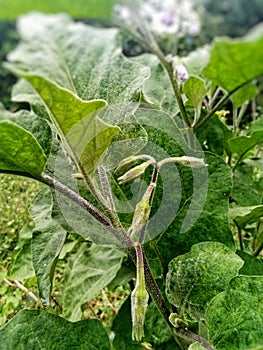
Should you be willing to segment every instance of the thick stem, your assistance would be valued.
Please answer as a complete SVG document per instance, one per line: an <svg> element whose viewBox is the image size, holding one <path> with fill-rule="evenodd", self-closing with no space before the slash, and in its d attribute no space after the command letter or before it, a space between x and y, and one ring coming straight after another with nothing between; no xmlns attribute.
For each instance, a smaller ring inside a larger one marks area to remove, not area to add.
<svg viewBox="0 0 263 350"><path fill-rule="evenodd" d="M100 222L105 225L107 226L111 226L111 221L106 216L90 203L68 187L57 180L48 175L44 174L40 179L41 182L53 188L72 200L74 202L86 210L95 218Z"/></svg>

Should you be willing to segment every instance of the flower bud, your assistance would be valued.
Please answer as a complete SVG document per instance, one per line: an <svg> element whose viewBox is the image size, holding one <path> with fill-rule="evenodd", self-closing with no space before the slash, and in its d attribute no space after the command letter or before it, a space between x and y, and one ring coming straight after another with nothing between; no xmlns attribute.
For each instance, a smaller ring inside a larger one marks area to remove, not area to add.
<svg viewBox="0 0 263 350"><path fill-rule="evenodd" d="M193 168L198 167L202 167L207 166L209 165L205 163L203 158L199 158L188 156L181 156L183 157L178 157L177 162L181 164L186 167L191 167Z"/></svg>
<svg viewBox="0 0 263 350"><path fill-rule="evenodd" d="M189 77L189 76L188 72L186 68L183 64L179 64L177 65L176 65L175 69L175 73L176 77L180 80L178 81L185 82Z"/></svg>
<svg viewBox="0 0 263 350"><path fill-rule="evenodd" d="M151 183L147 188L140 202L137 203L134 214L132 224L128 232L130 236L134 241L135 240L139 237L135 237L141 232L141 230L143 227L147 222L149 218L151 210L150 200L156 186L155 184Z"/></svg>
<svg viewBox="0 0 263 350"><path fill-rule="evenodd" d="M139 283L137 282L141 279L137 278L135 289L133 291L131 295L131 302L132 324L132 339L138 341L139 341L143 338L144 334L144 326L146 311L147 309L149 296L145 287L145 283Z"/></svg>
<svg viewBox="0 0 263 350"><path fill-rule="evenodd" d="M137 160L141 159L140 156L132 156L128 157L120 161L120 163L119 163L117 168L116 168L115 172L118 172L129 166L132 166Z"/></svg>
<svg viewBox="0 0 263 350"><path fill-rule="evenodd" d="M148 162L143 162L143 163L137 166L136 166L130 170L120 177L118 179L119 183L122 184L135 179L143 175L148 166L153 162L149 161L146 161Z"/></svg>

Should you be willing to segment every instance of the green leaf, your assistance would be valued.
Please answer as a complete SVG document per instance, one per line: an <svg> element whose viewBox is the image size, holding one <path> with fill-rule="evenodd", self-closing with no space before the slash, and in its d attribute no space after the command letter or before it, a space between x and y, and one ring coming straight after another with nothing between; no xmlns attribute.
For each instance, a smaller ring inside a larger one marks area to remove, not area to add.
<svg viewBox="0 0 263 350"><path fill-rule="evenodd" d="M263 216L263 205L258 205L260 206L240 207L236 207L230 208L230 219L234 220L236 224L237 224L239 228L242 228L249 224L256 222L260 219L259 218Z"/></svg>
<svg viewBox="0 0 263 350"><path fill-rule="evenodd" d="M226 291L221 293L214 298L209 305L206 312L206 323L208 328L210 340L218 350L251 350L262 349L263 339L263 276L237 276L231 280Z"/></svg>
<svg viewBox="0 0 263 350"><path fill-rule="evenodd" d="M96 28L71 20L66 14L46 15L38 13L31 13L19 18L18 23L19 33L22 41L16 49L8 55L8 60L12 63L12 67L34 75L41 76L78 96L83 100L104 99L110 104L122 103L133 100L134 95L140 91L144 82L149 76L149 68L145 67L126 58L122 53L121 41L118 29L114 28ZM34 23L34 31L32 31L32 23ZM20 98L20 102L23 92L22 88Z"/></svg>
<svg viewBox="0 0 263 350"><path fill-rule="evenodd" d="M211 299L220 292L224 291L231 278L235 276L243 264L243 261L226 246L218 242L204 242L192 246L190 252L175 258L169 263L167 279L166 292L168 298L171 303L179 308L181 314L180 316L193 321L199 321L204 319L205 308Z"/></svg>
<svg viewBox="0 0 263 350"><path fill-rule="evenodd" d="M159 254L162 258L163 263L167 264L176 256L184 253L190 250L191 246L200 242L211 241L218 241L233 249L235 248L232 232L229 227L229 198L232 187L232 172L228 165L219 157L206 151L205 156L205 160L208 165L208 174L203 172L202 168L193 176L196 176L195 180L199 180L197 184L193 183L192 172L190 169L182 168L180 172L180 176L182 183L181 205L173 221L170 225L155 241ZM187 230L182 231L182 226L187 224ZM195 217L197 219L191 224L191 217ZM199 208L198 216L194 209ZM192 201L192 207L188 206L190 201ZM192 198L194 190L196 197Z"/></svg>
<svg viewBox="0 0 263 350"><path fill-rule="evenodd" d="M241 257L244 262L244 264L240 270L239 269L239 274L246 275L263 275L263 263L262 259L257 258L254 256L247 253L246 252L237 250L236 254Z"/></svg>
<svg viewBox="0 0 263 350"><path fill-rule="evenodd" d="M31 111L24 110L20 110L15 113L11 113L3 108L3 106L0 102L0 120L8 120L18 125L32 134L36 139L47 157L49 156L52 142L52 132L50 126L46 120L44 120L37 115Z"/></svg>
<svg viewBox="0 0 263 350"><path fill-rule="evenodd" d="M63 295L63 313L64 317L73 321L80 320L82 313L81 306L85 303L89 301L98 294L98 292L109 284L115 277L121 266L123 258L125 257L125 253L119 250L112 248L100 246L93 244L90 248L87 243L83 243L79 250L71 258L69 265L69 272L65 284Z"/></svg>
<svg viewBox="0 0 263 350"><path fill-rule="evenodd" d="M254 167L246 164L240 164L235 170L233 180L233 189L231 193L232 201L237 205L241 207L262 205L263 185L263 179L256 176L253 168Z"/></svg>
<svg viewBox="0 0 263 350"><path fill-rule="evenodd" d="M213 115L211 119L206 122L206 126L204 128L200 128L197 132L197 136L199 141L203 146L205 150L215 153L219 155L223 155L226 151L228 155L229 153L228 140L233 137L233 133L227 125L222 121L220 119L217 115Z"/></svg>
<svg viewBox="0 0 263 350"><path fill-rule="evenodd" d="M161 315L153 301L148 307L147 310L145 324L145 328L146 328L150 336L149 341L150 339L155 342L153 343L156 345L162 344L168 342L172 339L173 339L171 331L163 317Z"/></svg>
<svg viewBox="0 0 263 350"><path fill-rule="evenodd" d="M239 162L243 160L246 156L247 152L263 141L263 130L255 132L252 135L248 136L241 136L234 138L230 139L228 142L229 148L231 153L233 153L237 154L239 158Z"/></svg>
<svg viewBox="0 0 263 350"><path fill-rule="evenodd" d="M61 251L67 235L67 233L56 221L52 219L52 215L53 201L51 191L47 188L45 188L39 192L32 203L30 212L35 224L35 227L33 231L32 244L32 259L37 279L40 297L45 305L49 305L55 266L56 266L57 260Z"/></svg>
<svg viewBox="0 0 263 350"><path fill-rule="evenodd" d="M210 61L203 71L204 76L212 81L216 85L221 87L229 92L230 92L249 81L258 77L263 74L263 66L262 68L263 54L262 48L263 42L262 33L260 38L256 38L230 39L216 39L212 48ZM253 84L249 84L233 94L233 99L237 107L246 101L251 99L256 95L256 90Z"/></svg>
<svg viewBox="0 0 263 350"><path fill-rule="evenodd" d="M149 67L151 70L151 74L149 78L145 82L142 91L144 100L150 105L163 111L169 112L173 115L175 115L179 112L179 108L175 98L171 83L168 75L166 71L163 66L155 55L149 54L144 54L137 57L133 58L133 61L138 62L144 65Z"/></svg>
<svg viewBox="0 0 263 350"><path fill-rule="evenodd" d="M100 100L84 101L74 94L41 77L26 75L24 77L31 83L49 110L52 121L57 128L60 135L67 143L77 161L88 174L92 174L100 157L110 145L113 138L120 130L118 127L114 127L107 124L102 121L95 112L106 105L106 101Z"/></svg>
<svg viewBox="0 0 263 350"><path fill-rule="evenodd" d="M41 175L45 167L46 161L46 157L40 145L34 136L30 133L16 124L10 121L0 121L0 132L1 136L0 141L0 171L20 174L38 179Z"/></svg>
<svg viewBox="0 0 263 350"><path fill-rule="evenodd" d="M26 224L19 233L19 239L12 256L12 261L9 267L8 271L8 275L10 279L22 280L30 278L36 275L35 274L32 262L31 244L32 234L32 227Z"/></svg>
<svg viewBox="0 0 263 350"><path fill-rule="evenodd" d="M183 92L194 107L196 112L196 118L198 119L200 115L201 111L201 108L203 100L206 94L206 88L204 80L196 76L192 76L184 83L183 88Z"/></svg>
<svg viewBox="0 0 263 350"><path fill-rule="evenodd" d="M29 310L23 310L8 323L0 329L0 350L41 350L67 350L71 349L86 350L110 350L110 343L106 332L102 325L99 321L94 319L88 320L84 320L74 323L68 321L60 317L43 311Z"/></svg>

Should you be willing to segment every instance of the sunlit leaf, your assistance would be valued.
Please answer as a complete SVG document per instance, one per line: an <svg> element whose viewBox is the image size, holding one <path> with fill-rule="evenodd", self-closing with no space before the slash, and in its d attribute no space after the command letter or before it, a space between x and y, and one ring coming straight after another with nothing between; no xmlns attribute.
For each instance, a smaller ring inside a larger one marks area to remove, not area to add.
<svg viewBox="0 0 263 350"><path fill-rule="evenodd" d="M262 349L263 339L263 276L237 276L231 280L227 290L217 295L210 303L206 312L206 323L208 328L210 340L218 350L251 350Z"/></svg>
<svg viewBox="0 0 263 350"><path fill-rule="evenodd" d="M39 178L43 172L46 162L46 157L43 150L34 136L30 133L16 124L10 121L0 121L0 171L22 174L30 177Z"/></svg>
<svg viewBox="0 0 263 350"><path fill-rule="evenodd" d="M204 242L192 246L190 252L175 258L170 262L167 278L167 286L166 293L169 301L179 309L183 316L190 320L197 321L204 319L205 308L210 300L219 293L225 290L230 279L235 276L243 264L242 259L232 252L229 248L222 244L217 242Z"/></svg>
<svg viewBox="0 0 263 350"><path fill-rule="evenodd" d="M263 58L263 52L262 48L263 42L263 35L261 32L261 36L251 37L240 39L216 39L212 48L210 61L203 71L203 74L215 84L230 92L249 81L258 77L263 74L263 68L262 64ZM233 99L236 105L239 106L246 101L252 99L255 95L257 91L253 84L248 84L233 95Z"/></svg>

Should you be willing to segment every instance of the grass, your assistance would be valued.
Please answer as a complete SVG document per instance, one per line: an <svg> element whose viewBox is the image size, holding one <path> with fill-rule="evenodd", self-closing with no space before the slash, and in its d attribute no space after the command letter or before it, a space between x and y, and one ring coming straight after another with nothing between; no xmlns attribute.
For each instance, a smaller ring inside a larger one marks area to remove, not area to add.
<svg viewBox="0 0 263 350"><path fill-rule="evenodd" d="M0 177L0 263L2 267L7 268L10 262L12 254L12 251L17 244L18 234L20 230L25 224L30 222L31 220L29 216L29 207L32 200L40 188L40 184L35 181L25 178L14 176L1 174Z"/></svg>
<svg viewBox="0 0 263 350"><path fill-rule="evenodd" d="M36 1L32 0L25 0L21 1L13 0L0 0L0 20L10 20L15 19L18 15L26 13L33 10L39 11L47 13L67 12L72 16L76 18L91 18L110 19L114 0L77 0L73 1L69 0L40 0Z"/></svg>

